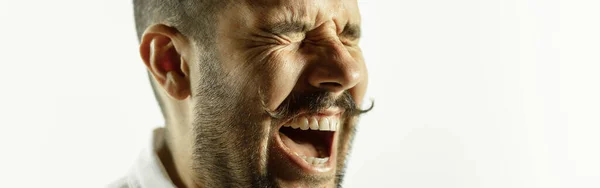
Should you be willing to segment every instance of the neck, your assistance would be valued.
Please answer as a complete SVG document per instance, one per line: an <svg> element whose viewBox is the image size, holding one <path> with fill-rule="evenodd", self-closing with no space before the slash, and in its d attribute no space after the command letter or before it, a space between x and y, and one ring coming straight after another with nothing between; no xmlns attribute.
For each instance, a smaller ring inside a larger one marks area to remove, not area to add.
<svg viewBox="0 0 600 188"><path fill-rule="evenodd" d="M186 187L181 177L177 171L176 165L170 150L166 143L162 143L162 147L157 148L157 154L169 177L169 178L176 187Z"/></svg>
<svg viewBox="0 0 600 188"><path fill-rule="evenodd" d="M197 187L194 181L193 170L193 162L192 153L191 149L187 149L191 142L185 142L186 138L173 139L175 134L171 133L173 125L167 125L167 130L165 133L165 143L161 145L163 146L158 148L157 152L158 156L166 171L169 177L172 181L176 187L183 188L195 188Z"/></svg>
<svg viewBox="0 0 600 188"><path fill-rule="evenodd" d="M193 167L193 151L194 135L190 133L194 130L188 117L191 112L188 107L189 98L188 100L176 101L171 101L171 102L168 108L168 113L164 135L164 142L158 151L158 155L170 178L176 187L185 188L195 188L199 187L195 182Z"/></svg>

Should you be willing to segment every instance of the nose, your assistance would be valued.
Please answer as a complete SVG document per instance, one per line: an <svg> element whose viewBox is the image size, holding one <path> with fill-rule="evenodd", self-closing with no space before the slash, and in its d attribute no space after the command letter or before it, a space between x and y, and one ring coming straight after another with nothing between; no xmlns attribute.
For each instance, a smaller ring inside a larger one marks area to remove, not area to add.
<svg viewBox="0 0 600 188"><path fill-rule="evenodd" d="M320 54L318 59L314 63L314 69L308 73L308 82L314 87L331 92L335 95L341 94L344 91L354 87L361 81L361 73L359 64L352 56L345 46L338 41L338 42L325 47L323 46L322 54Z"/></svg>

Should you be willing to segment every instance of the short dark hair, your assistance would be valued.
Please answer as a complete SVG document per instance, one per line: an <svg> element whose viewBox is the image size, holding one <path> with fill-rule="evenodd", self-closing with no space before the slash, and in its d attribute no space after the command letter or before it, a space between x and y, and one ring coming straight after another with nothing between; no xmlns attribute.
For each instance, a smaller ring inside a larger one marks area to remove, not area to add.
<svg viewBox="0 0 600 188"><path fill-rule="evenodd" d="M163 24L175 28L184 35L198 41L199 44L206 48L213 45L217 21L217 12L223 9L229 2L229 0L133 0L134 14L135 21L138 40L140 41L143 34L148 27L154 24ZM159 97L156 84L153 80L152 75L148 73L154 94L159 105L164 118L167 118L165 111L164 101Z"/></svg>
<svg viewBox="0 0 600 188"><path fill-rule="evenodd" d="M161 23L175 28L189 37L200 38L206 36L201 34L212 34L215 28L216 22L216 13L226 6L229 2L229 0L133 0L134 14L138 39L141 39L141 37L146 28L153 24Z"/></svg>

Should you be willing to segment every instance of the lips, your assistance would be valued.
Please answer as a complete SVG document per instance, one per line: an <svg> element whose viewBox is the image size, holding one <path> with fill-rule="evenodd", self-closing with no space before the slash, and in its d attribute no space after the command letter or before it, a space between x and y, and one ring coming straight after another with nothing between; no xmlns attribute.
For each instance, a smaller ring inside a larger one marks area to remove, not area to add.
<svg viewBox="0 0 600 188"><path fill-rule="evenodd" d="M280 125L276 140L278 148L294 163L303 170L309 173L323 173L331 171L335 165L336 146L337 144L336 140L337 132L340 128L340 113L331 113L327 114L307 115L298 116Z"/></svg>

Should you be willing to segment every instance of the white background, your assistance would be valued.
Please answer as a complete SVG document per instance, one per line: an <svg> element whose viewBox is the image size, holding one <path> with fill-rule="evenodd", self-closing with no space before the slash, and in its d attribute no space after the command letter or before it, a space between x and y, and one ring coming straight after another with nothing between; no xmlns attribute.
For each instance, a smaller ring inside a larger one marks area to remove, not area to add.
<svg viewBox="0 0 600 188"><path fill-rule="evenodd" d="M600 98L600 1L593 0L361 0L360 5L363 16L364 38L362 44L370 72L370 85L368 97L376 100L376 108L362 119L345 182L346 187L467 188L600 188ZM146 143L152 128L161 125L162 119L149 85L144 67L138 57L131 1L125 0L85 1L81 0L29 1L1 0L0 8L0 187L101 187L124 174Z"/></svg>

